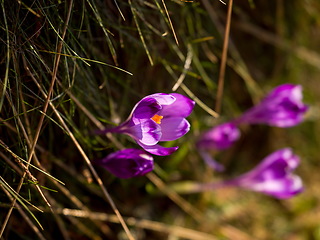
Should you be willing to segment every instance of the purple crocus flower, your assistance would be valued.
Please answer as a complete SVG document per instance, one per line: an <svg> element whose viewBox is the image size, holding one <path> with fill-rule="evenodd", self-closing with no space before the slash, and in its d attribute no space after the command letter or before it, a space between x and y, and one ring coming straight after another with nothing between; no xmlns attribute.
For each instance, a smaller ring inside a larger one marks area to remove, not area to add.
<svg viewBox="0 0 320 240"><path fill-rule="evenodd" d="M197 143L198 147L199 148L204 149L208 149L223 150L229 148L234 142L238 140L240 136L240 132L236 125L232 123L224 123L219 125L218 125L206 132L202 135Z"/></svg>
<svg viewBox="0 0 320 240"><path fill-rule="evenodd" d="M304 113L306 112L308 108L302 101L302 88L300 85L296 85L287 83L279 86L274 89L257 105L247 111L241 116L237 119L233 121L236 124L242 123L257 124L266 124L271 126L282 127L291 127L296 125L302 122Z"/></svg>
<svg viewBox="0 0 320 240"><path fill-rule="evenodd" d="M225 181L221 183L206 184L198 186L196 191L211 190L218 187L235 186L259 192L281 199L289 198L294 196L303 190L303 185L300 177L292 173L295 168L299 165L300 160L298 156L293 154L292 150L289 148L284 148L273 153L268 156L258 165L250 171L233 179Z"/></svg>
<svg viewBox="0 0 320 240"><path fill-rule="evenodd" d="M176 140L186 134L190 128L190 124L185 118L190 115L194 107L195 102L183 95L175 93L168 94L162 93L157 93L145 97L136 104L127 120L120 125L114 128L101 131L100 134L109 132L122 133L130 136L143 148L150 153L162 156L168 155L176 151L179 147L172 147L168 148L158 145L159 142Z"/></svg>
<svg viewBox="0 0 320 240"><path fill-rule="evenodd" d="M281 199L284 198L289 198L301 192L303 189L302 181L300 177L292 173L295 168L299 165L300 161L299 157L293 154L292 150L290 148L287 148L276 151L268 156L257 166L252 170L247 173L240 176L226 183L264 193Z"/></svg>
<svg viewBox="0 0 320 240"><path fill-rule="evenodd" d="M154 163L153 161L153 157L142 150L138 149L125 149L113 153L102 159L95 162L95 163L100 165L116 176L120 178L130 178L135 177L142 176L153 170Z"/></svg>

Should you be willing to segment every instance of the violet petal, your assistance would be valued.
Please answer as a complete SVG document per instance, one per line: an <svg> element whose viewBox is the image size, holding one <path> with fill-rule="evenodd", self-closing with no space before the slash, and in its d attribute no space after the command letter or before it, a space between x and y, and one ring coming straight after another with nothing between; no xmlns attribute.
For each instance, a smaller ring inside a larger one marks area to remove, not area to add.
<svg viewBox="0 0 320 240"><path fill-rule="evenodd" d="M145 119L149 119L151 118L163 108L161 106L156 99L148 97L147 97L143 99L142 99L135 107L132 112L132 118L135 124L136 123L141 122L141 120Z"/></svg>
<svg viewBox="0 0 320 240"><path fill-rule="evenodd" d="M176 99L176 101L169 105L163 106L163 108L160 112L160 115L162 115L165 117L181 117L185 118L189 116L191 113L195 105L195 102L189 98L183 95L176 93L171 93L170 95L174 96Z"/></svg>
<svg viewBox="0 0 320 240"><path fill-rule="evenodd" d="M152 154L160 156L166 156L171 154L176 151L179 147L178 146L174 147L168 147L170 148L164 147L163 147L157 144L155 145L149 146L142 144L138 142L141 147L145 149L144 150Z"/></svg>
<svg viewBox="0 0 320 240"><path fill-rule="evenodd" d="M134 125L123 132L129 135L135 139L136 141L140 142L145 145L152 145L157 144L160 139L162 135L160 126L156 123L150 119L147 121L145 121L139 124Z"/></svg>
<svg viewBox="0 0 320 240"><path fill-rule="evenodd" d="M146 97L150 98L154 98L160 105L164 106L173 104L176 100L176 99L172 94L160 93L157 93L149 95Z"/></svg>
<svg viewBox="0 0 320 240"><path fill-rule="evenodd" d="M175 140L181 137L187 133L190 129L190 125L188 121L184 118L178 117L173 118L169 117L170 118L163 118L161 122L161 129L162 135L160 141L170 141Z"/></svg>

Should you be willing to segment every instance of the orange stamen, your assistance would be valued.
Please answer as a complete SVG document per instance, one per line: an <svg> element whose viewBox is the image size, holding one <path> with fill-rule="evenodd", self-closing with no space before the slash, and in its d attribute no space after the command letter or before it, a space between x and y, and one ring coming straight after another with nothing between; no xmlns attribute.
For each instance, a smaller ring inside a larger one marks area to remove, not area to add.
<svg viewBox="0 0 320 240"><path fill-rule="evenodd" d="M162 116L155 114L151 119L157 123L157 124L161 124L161 119L163 119L163 116Z"/></svg>

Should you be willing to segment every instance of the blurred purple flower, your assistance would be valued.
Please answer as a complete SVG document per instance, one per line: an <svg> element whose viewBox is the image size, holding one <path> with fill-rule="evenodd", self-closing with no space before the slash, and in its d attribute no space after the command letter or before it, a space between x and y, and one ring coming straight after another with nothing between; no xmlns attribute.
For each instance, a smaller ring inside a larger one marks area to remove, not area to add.
<svg viewBox="0 0 320 240"><path fill-rule="evenodd" d="M290 148L286 148L277 151L271 154L264 159L260 164L250 171L238 177L231 180L228 180L222 183L222 186L236 186L259 192L269 195L273 196L280 199L289 198L299 193L303 190L303 186L302 181L300 177L292 173L295 168L299 165L300 160L298 156L293 154L292 150Z"/></svg>
<svg viewBox="0 0 320 240"><path fill-rule="evenodd" d="M153 157L142 150L138 149L125 149L113 153L102 159L95 162L95 163L100 165L116 176L120 178L130 178L135 177L142 176L153 170L154 163L153 162Z"/></svg>
<svg viewBox="0 0 320 240"><path fill-rule="evenodd" d="M120 125L114 128L101 131L98 133L103 134L109 132L122 133L130 136L143 148L150 153L162 156L168 155L176 151L179 147L174 147L166 148L158 145L158 142L175 140L186 134L190 128L190 124L185 118L190 115L194 107L195 102L188 98L180 94L174 93L169 94L161 93L156 93L145 97L136 104L127 120Z"/></svg>
<svg viewBox="0 0 320 240"><path fill-rule="evenodd" d="M236 125L232 123L225 123L218 125L206 132L202 135L197 143L198 148L205 149L210 149L223 150L229 148L234 142L238 140L240 136L240 132Z"/></svg>
<svg viewBox="0 0 320 240"><path fill-rule="evenodd" d="M237 119L233 121L236 124L242 123L257 124L266 124L271 126L282 127L291 127L296 125L302 122L304 113L309 109L302 101L303 96L302 93L302 88L300 85L296 85L287 83L279 86L272 90L259 104L248 110L241 116Z"/></svg>

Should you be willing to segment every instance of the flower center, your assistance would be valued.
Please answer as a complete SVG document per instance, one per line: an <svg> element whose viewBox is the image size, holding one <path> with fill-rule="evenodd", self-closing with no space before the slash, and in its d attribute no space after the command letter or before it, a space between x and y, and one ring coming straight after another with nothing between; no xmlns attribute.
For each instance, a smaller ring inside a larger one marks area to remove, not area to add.
<svg viewBox="0 0 320 240"><path fill-rule="evenodd" d="M155 114L151 119L157 123L157 124L161 124L161 119L163 119L163 116L162 116Z"/></svg>

